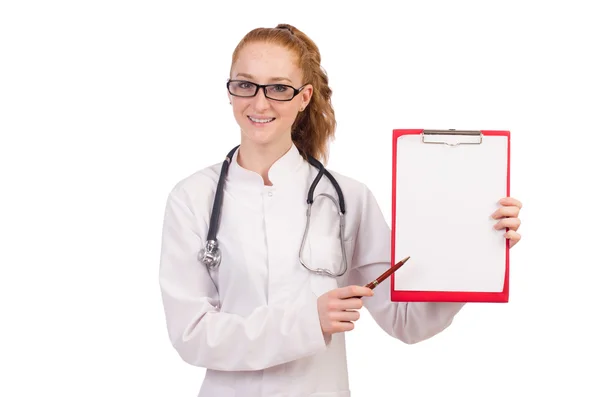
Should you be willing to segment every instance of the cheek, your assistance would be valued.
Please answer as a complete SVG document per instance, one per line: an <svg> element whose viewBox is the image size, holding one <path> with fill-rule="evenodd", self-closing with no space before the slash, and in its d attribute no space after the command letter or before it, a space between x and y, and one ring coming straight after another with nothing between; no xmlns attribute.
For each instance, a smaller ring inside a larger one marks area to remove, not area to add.
<svg viewBox="0 0 600 397"><path fill-rule="evenodd" d="M277 110L280 120L286 122L284 123L289 124L293 123L298 113L297 112L295 108L291 106L286 106L279 109L277 109Z"/></svg>
<svg viewBox="0 0 600 397"><path fill-rule="evenodd" d="M232 104L232 108L235 118L239 121L245 119L244 112L246 107L242 104L236 103L235 100Z"/></svg>

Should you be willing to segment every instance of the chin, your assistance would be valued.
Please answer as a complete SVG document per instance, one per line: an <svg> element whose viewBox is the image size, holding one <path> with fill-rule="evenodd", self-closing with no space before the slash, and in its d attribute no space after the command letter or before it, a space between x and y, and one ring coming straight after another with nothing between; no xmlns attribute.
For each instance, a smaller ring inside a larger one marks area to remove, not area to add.
<svg viewBox="0 0 600 397"><path fill-rule="evenodd" d="M272 136L268 136L256 134L252 133L254 132L250 132L244 134L246 140L256 145L265 146L275 141Z"/></svg>
<svg viewBox="0 0 600 397"><path fill-rule="evenodd" d="M262 127L256 127L252 125L247 125L243 130L243 134L246 139L256 144L263 145L267 145L271 143L275 142L279 140L282 134L278 132L275 125L271 125L266 128Z"/></svg>

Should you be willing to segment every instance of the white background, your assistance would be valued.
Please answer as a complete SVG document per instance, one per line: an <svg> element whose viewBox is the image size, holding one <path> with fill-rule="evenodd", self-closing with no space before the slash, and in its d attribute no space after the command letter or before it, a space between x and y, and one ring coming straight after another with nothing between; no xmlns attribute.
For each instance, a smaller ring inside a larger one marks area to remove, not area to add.
<svg viewBox="0 0 600 397"><path fill-rule="evenodd" d="M196 396L204 371L184 364L168 343L157 279L163 209L167 194L174 183L198 169L222 160L240 138L224 91L233 48L251 28L290 23L305 31L320 47L333 92L338 128L329 167L368 183L389 220L391 216L391 136L393 128L511 129L512 133L512 195L523 201L521 241L511 252L511 301L507 304L468 304L449 329L429 341L408 346L390 338L364 313L355 330L348 334L349 367L353 396L451 396L563 395L598 396L598 249L600 64L598 57L600 26L591 1L439 1L389 2L265 1L215 2L207 5L197 1L1 1L0 5L0 261L0 396Z"/></svg>

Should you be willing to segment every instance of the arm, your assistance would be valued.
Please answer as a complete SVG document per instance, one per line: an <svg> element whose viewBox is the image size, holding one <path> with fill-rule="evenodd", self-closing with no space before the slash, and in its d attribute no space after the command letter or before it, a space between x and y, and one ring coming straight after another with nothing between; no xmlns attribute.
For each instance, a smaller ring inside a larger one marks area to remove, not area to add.
<svg viewBox="0 0 600 397"><path fill-rule="evenodd" d="M407 343L417 343L438 334L450 325L454 317L464 305L464 303L443 302L391 302L389 294L391 287L391 275L376 288L374 296L364 299L364 305L381 328L390 335ZM350 284L364 285L376 278L390 267L391 243L390 230L374 197L369 190L365 188L362 213L357 234Z"/></svg>
<svg viewBox="0 0 600 397"><path fill-rule="evenodd" d="M196 257L203 243L201 237L207 230L198 231L198 226L207 222L198 222L184 201L172 193L168 199L164 219L159 278L169 338L175 349L186 363L211 369L230 371L259 370L306 356L326 348L317 311L316 296L308 291L286 306L271 305L258 307L246 317L220 311L218 293L207 269Z"/></svg>

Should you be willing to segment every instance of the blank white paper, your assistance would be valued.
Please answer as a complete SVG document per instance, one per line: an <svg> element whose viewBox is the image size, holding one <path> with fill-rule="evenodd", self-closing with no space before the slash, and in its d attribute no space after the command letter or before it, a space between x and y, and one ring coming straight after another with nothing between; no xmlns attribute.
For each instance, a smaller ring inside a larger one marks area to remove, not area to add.
<svg viewBox="0 0 600 397"><path fill-rule="evenodd" d="M490 217L499 206L498 201L507 194L507 162L508 140L506 136L483 136L482 144L450 146L444 144L422 143L420 135L402 135L397 139L395 242L395 263L407 256L412 258L395 273L394 288L398 290L486 292L502 292L506 267L506 240L504 236L505 229L497 230L492 226L498 221ZM458 138L451 136L435 137L435 140L446 139L450 142Z"/></svg>

